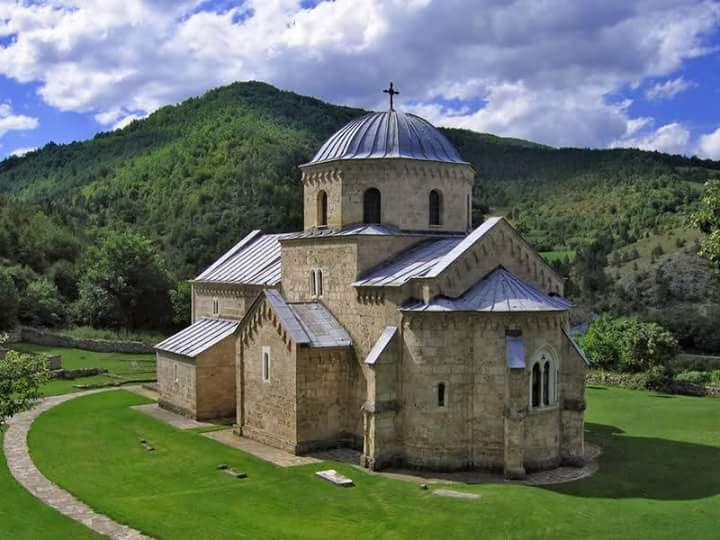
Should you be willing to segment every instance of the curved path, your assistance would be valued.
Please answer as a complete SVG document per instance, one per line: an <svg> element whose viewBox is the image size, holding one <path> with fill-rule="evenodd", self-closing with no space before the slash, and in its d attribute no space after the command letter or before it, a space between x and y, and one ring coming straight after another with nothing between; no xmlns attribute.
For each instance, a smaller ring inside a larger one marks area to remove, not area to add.
<svg viewBox="0 0 720 540"><path fill-rule="evenodd" d="M16 415L8 421L8 428L4 437L4 451L10 472L21 485L37 498L49 506L100 534L116 540L153 540L138 531L114 521L108 517L96 512L69 493L47 479L32 462L27 441L28 433L33 422L40 414L62 403L75 398L109 390L102 389L45 398L28 411Z"/></svg>

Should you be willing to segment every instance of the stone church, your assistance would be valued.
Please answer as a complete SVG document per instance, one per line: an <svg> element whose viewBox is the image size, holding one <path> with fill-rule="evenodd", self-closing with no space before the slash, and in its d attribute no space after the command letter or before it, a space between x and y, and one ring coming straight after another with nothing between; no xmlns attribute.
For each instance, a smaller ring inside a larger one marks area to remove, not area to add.
<svg viewBox="0 0 720 540"><path fill-rule="evenodd" d="M563 280L503 218L493 217L472 229L472 190L474 171L444 135L424 119L391 108L353 120L327 140L311 161L300 166L304 191L304 231L278 234L251 232L192 281L192 325L156 346L160 406L199 419L233 417L237 434L297 454L345 445L362 451L361 464L373 469L399 465L442 470L481 468L503 471L508 478L523 478L525 472L584 462L585 357L567 333L570 303L563 298Z"/></svg>

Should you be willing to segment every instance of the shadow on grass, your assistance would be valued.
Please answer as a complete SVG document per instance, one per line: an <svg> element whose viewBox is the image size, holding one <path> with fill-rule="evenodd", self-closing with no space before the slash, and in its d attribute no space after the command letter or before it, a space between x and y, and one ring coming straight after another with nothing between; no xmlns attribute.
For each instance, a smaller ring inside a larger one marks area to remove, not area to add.
<svg viewBox="0 0 720 540"><path fill-rule="evenodd" d="M586 440L602 447L603 453L599 460L599 470L590 478L572 483L555 486L545 486L546 489L574 496L600 498L641 498L661 500L681 500L700 499L720 494L720 448L692 443L655 438L631 437L617 427L599 424L587 423Z"/></svg>

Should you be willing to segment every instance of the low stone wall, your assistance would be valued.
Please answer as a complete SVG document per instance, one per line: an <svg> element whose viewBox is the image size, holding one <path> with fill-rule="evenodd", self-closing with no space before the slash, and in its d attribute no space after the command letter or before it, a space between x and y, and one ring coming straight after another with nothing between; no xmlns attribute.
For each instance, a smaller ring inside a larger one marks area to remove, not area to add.
<svg viewBox="0 0 720 540"><path fill-rule="evenodd" d="M720 386L707 384L700 384L683 381L678 381L671 379L666 379L658 384L656 389L663 392L682 395L720 397ZM642 377L643 374L635 374L608 372L588 372L586 378L586 384L601 384L624 387L634 389L640 389L644 388Z"/></svg>
<svg viewBox="0 0 720 540"><path fill-rule="evenodd" d="M140 354L153 353L154 349L146 344L135 341L118 341L95 339L76 338L69 336L52 333L47 331L28 327L21 327L17 331L13 341L20 341L40 345L69 348L75 348L98 352L106 352Z"/></svg>
<svg viewBox="0 0 720 540"><path fill-rule="evenodd" d="M103 368L82 368L78 369L57 369L50 372L50 379L58 379L73 380L79 378L95 376L107 373L107 369Z"/></svg>

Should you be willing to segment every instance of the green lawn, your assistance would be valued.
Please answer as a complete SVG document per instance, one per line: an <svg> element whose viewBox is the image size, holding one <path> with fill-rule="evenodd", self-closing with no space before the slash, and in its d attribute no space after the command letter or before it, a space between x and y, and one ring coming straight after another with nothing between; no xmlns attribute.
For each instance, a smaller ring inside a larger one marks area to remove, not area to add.
<svg viewBox="0 0 720 540"><path fill-rule="evenodd" d="M3 453L0 452L0 539L15 540L39 540L43 539L54 540L61 538L76 540L101 537L93 534L90 530L44 505L17 483L8 470ZM0 449L2 446L2 435L0 431Z"/></svg>
<svg viewBox="0 0 720 540"><path fill-rule="evenodd" d="M588 389L587 439L604 447L600 471L591 478L562 486L536 487L497 484L456 487L481 494L480 500L462 500L437 497L411 483L368 474L343 464L321 464L284 470L190 432L181 432L128 408L146 400L122 390L72 400L40 416L30 432L30 445L34 461L46 475L101 511L161 539L226 538L276 539L281 538L655 538L716 538L720 516L720 400L661 395L615 388L593 387ZM312 472L331 466L354 478L355 488L340 489L313 477ZM236 480L215 470L222 462L249 473L247 480ZM142 449L138 439L145 438L158 450L150 453Z"/></svg>
<svg viewBox="0 0 720 540"><path fill-rule="evenodd" d="M151 354L137 354L105 353L69 348L52 347L22 343L11 345L11 348L19 351L40 353L59 354L62 358L62 364L64 368L71 369L101 367L108 369L107 375L80 378L73 380L52 380L43 389L43 395L55 395L80 391L74 385L87 384L101 384L112 382L146 380L155 378L155 356Z"/></svg>

